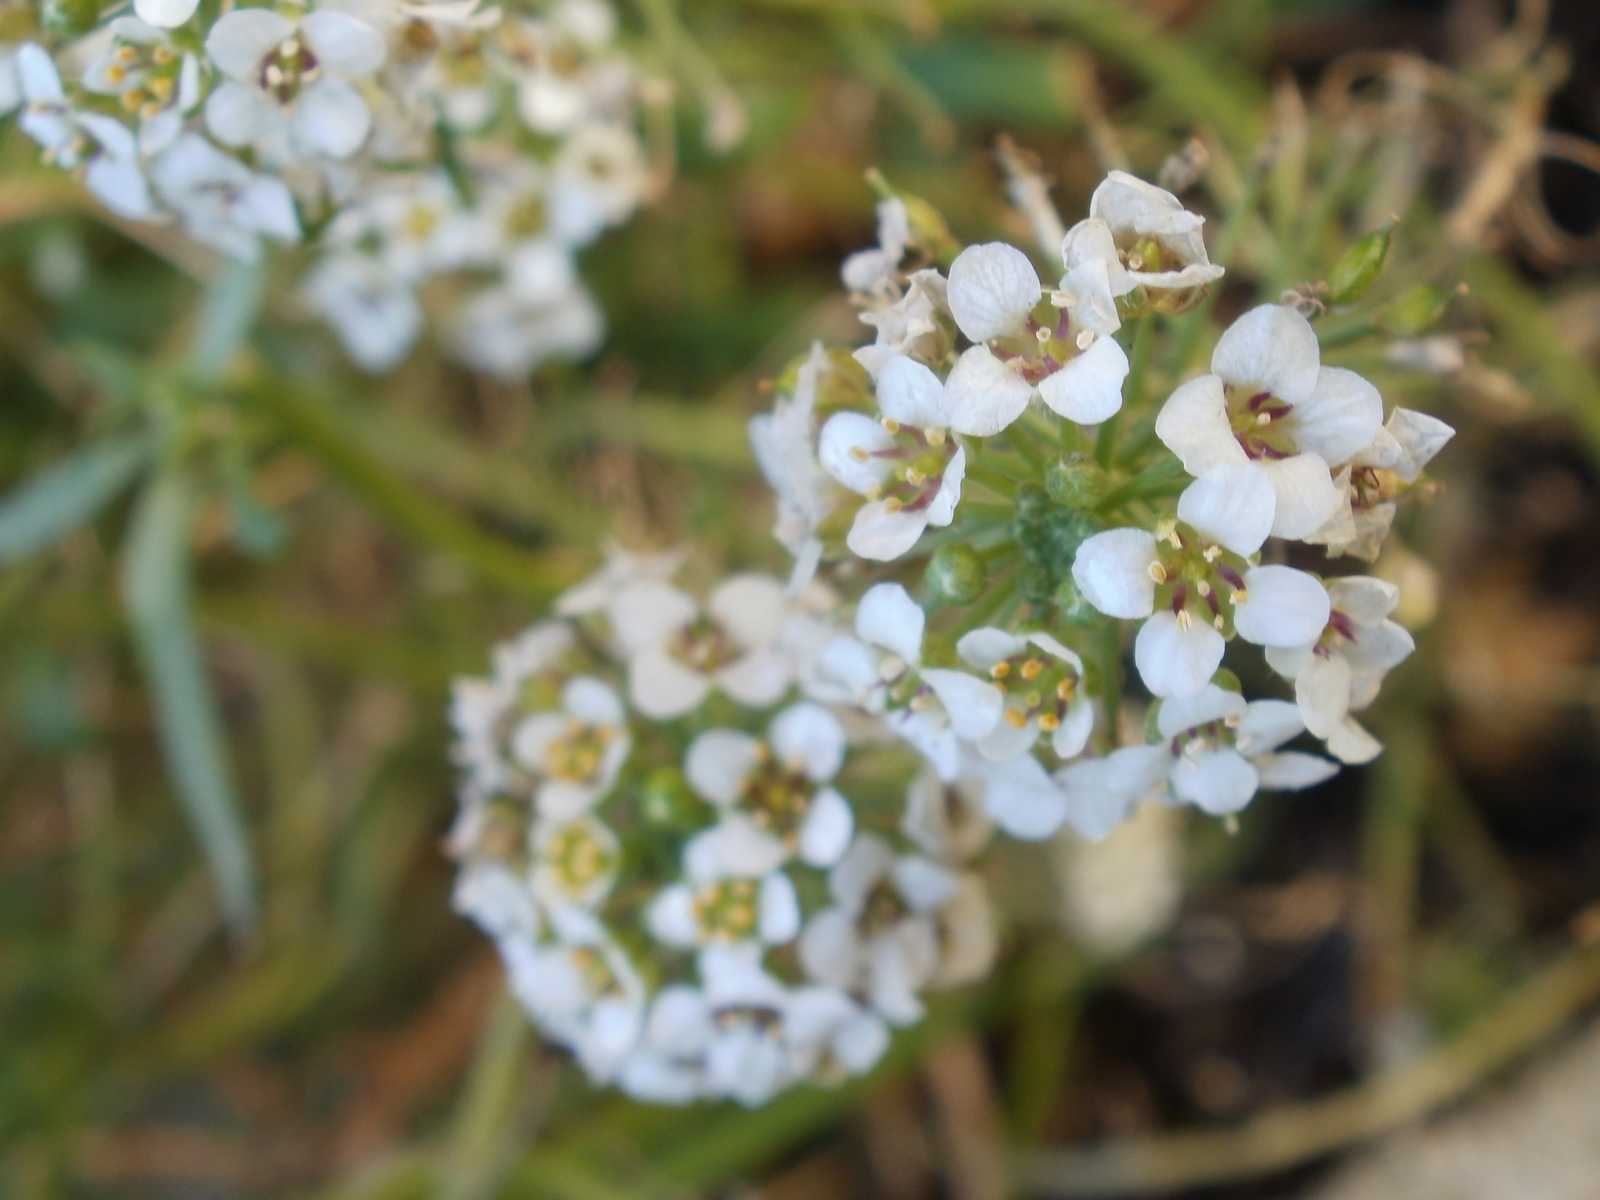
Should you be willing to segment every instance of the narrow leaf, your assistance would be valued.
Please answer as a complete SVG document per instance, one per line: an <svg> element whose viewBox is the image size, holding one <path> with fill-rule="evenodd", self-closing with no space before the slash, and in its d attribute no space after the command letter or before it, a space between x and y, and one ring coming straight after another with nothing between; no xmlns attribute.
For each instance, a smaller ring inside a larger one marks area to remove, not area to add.
<svg viewBox="0 0 1600 1200"><path fill-rule="evenodd" d="M233 355L246 340L262 307L266 284L265 261L263 257L254 261L231 260L207 288L188 364L196 375L203 379L213 379L220 376Z"/></svg>
<svg viewBox="0 0 1600 1200"><path fill-rule="evenodd" d="M99 442L81 450L20 486L0 503L0 564L11 563L49 546L92 517L106 503L129 484L148 455L148 444L141 438L128 437Z"/></svg>
<svg viewBox="0 0 1600 1200"><path fill-rule="evenodd" d="M122 580L137 651L157 708L161 741L181 799L211 864L225 917L236 933L247 932L256 919L256 899L252 865L228 770L219 718L195 637L188 596L188 548L190 497L187 481L177 471L163 471L146 486L135 515Z"/></svg>

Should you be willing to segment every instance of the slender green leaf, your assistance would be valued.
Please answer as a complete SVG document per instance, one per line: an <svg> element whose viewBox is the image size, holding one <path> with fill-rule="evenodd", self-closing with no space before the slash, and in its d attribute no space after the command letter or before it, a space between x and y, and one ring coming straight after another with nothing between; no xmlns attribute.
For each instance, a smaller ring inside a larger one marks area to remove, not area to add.
<svg viewBox="0 0 1600 1200"><path fill-rule="evenodd" d="M0 564L15 562L52 544L89 519L131 481L148 456L149 446L143 438L129 437L106 440L83 449L29 481L0 502Z"/></svg>
<svg viewBox="0 0 1600 1200"><path fill-rule="evenodd" d="M191 499L187 480L175 470L166 470L147 484L134 517L122 581L135 644L157 706L162 744L181 799L210 863L226 918L237 933L250 929L256 917L256 900L253 870L228 770L219 718L197 645L188 596L188 541Z"/></svg>
<svg viewBox="0 0 1600 1200"><path fill-rule="evenodd" d="M263 258L252 262L231 260L208 287L199 315L199 325L189 357L189 367L201 378L216 378L225 369L229 360L246 339L260 311L265 295L266 275Z"/></svg>

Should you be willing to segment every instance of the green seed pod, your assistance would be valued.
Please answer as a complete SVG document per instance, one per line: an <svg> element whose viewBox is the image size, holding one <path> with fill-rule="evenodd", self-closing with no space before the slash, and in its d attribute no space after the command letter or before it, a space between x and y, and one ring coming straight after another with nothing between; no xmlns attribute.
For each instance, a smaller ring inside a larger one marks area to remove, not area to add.
<svg viewBox="0 0 1600 1200"><path fill-rule="evenodd" d="M1112 484L1107 471L1087 455L1073 454L1049 466L1045 473L1045 486L1049 497L1057 503L1076 509L1092 510L1110 493Z"/></svg>
<svg viewBox="0 0 1600 1200"><path fill-rule="evenodd" d="M1417 336L1434 326L1444 315L1450 303L1450 294L1428 284L1419 284L1403 293L1380 312L1378 321L1386 331L1401 337Z"/></svg>
<svg viewBox="0 0 1600 1200"><path fill-rule="evenodd" d="M681 769L671 766L664 766L654 770L644 782L639 791L639 808L646 822L662 829L686 832L710 823L713 815L708 805L690 790Z"/></svg>
<svg viewBox="0 0 1600 1200"><path fill-rule="evenodd" d="M1336 304L1350 303L1360 298L1381 273L1389 246L1392 226L1386 227L1365 235L1349 246L1330 271L1327 280L1330 300Z"/></svg>
<svg viewBox="0 0 1600 1200"><path fill-rule="evenodd" d="M932 595L942 602L959 605L969 604L983 592L987 579L985 566L981 557L969 546L962 544L949 544L939 548L930 559L925 571L925 583Z"/></svg>

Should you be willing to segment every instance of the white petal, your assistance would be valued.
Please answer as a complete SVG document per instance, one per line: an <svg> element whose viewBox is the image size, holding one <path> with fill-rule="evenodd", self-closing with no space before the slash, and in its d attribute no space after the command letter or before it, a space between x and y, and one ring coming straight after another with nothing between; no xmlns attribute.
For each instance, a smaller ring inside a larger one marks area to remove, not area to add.
<svg viewBox="0 0 1600 1200"><path fill-rule="evenodd" d="M272 129L278 119L278 114L260 94L246 85L225 79L207 99L204 115L207 129L222 143L229 146L244 146L261 139Z"/></svg>
<svg viewBox="0 0 1600 1200"><path fill-rule="evenodd" d="M632 659L629 671L629 696L634 707L647 716L657 719L671 719L685 714L700 706L710 691L710 681L703 675L684 666L665 652L652 650L643 652Z"/></svg>
<svg viewBox="0 0 1600 1200"><path fill-rule="evenodd" d="M844 857L829 873L829 889L842 906L853 911L859 911L876 885L887 876L893 865L894 855L888 844L876 835L868 833L857 838Z"/></svg>
<svg viewBox="0 0 1600 1200"><path fill-rule="evenodd" d="M1068 267L1059 283L1059 291L1065 299L1071 323L1082 329L1104 336L1112 335L1122 326L1114 298L1132 288L1132 282L1118 260L1114 257L1090 259Z"/></svg>
<svg viewBox="0 0 1600 1200"><path fill-rule="evenodd" d="M1187 629L1173 613L1162 611L1154 614L1144 623L1135 639L1135 662L1145 686L1157 697L1193 695L1203 689L1211 680L1221 663L1225 647L1223 636L1209 624L1191 620Z"/></svg>
<svg viewBox="0 0 1600 1200"><path fill-rule="evenodd" d="M756 648L769 643L781 629L787 608L787 597L782 583L773 577L757 574L741 574L724 581L708 597L706 609L737 644L747 648Z"/></svg>
<svg viewBox="0 0 1600 1200"><path fill-rule="evenodd" d="M51 57L42 47L34 43L27 43L16 50L16 67L23 98L31 104L42 105L58 105L64 103L65 96L59 74Z"/></svg>
<svg viewBox="0 0 1600 1200"><path fill-rule="evenodd" d="M972 341L981 342L1015 332L1023 325L1030 311L1041 297L1042 289L1033 266L1022 252L1004 243L994 242L968 247L957 256L948 273L948 303L958 327Z"/></svg>
<svg viewBox="0 0 1600 1200"><path fill-rule="evenodd" d="M1190 696L1164 698L1157 715L1157 729L1163 739L1169 739L1190 729L1216 721L1240 718L1247 710L1247 703L1240 694L1211 684Z"/></svg>
<svg viewBox="0 0 1600 1200"><path fill-rule="evenodd" d="M1094 841L1103 840L1126 818L1133 807L1163 783L1167 774L1170 757L1163 746L1139 746L1120 749L1103 758L1072 764L1057 773L1056 780L1065 800L1065 819L1079 835Z"/></svg>
<svg viewBox="0 0 1600 1200"><path fill-rule="evenodd" d="M1231 749L1217 749L1194 754L1183 754L1172 768L1172 785L1174 793L1181 799L1213 815L1225 815L1239 811L1248 805L1258 787L1259 777L1256 768L1237 752Z"/></svg>
<svg viewBox="0 0 1600 1200"><path fill-rule="evenodd" d="M976 740L988 734L1000 719L1003 703L1002 692L993 684L957 670L934 669L922 671L921 678L938 697L957 736L969 740Z"/></svg>
<svg viewBox="0 0 1600 1200"><path fill-rule="evenodd" d="M1382 744L1353 718L1347 716L1326 737L1327 750L1343 763L1358 765L1370 762L1382 751Z"/></svg>
<svg viewBox="0 0 1600 1200"><path fill-rule="evenodd" d="M1307 730L1319 737L1329 738L1345 720L1349 710L1351 673L1348 661L1341 655L1313 655L1295 679L1295 698Z"/></svg>
<svg viewBox="0 0 1600 1200"><path fill-rule="evenodd" d="M1028 644L1026 640L1015 634L993 627L982 627L970 631L962 636L956 646L957 653L964 663L985 673L998 662L1022 653Z"/></svg>
<svg viewBox="0 0 1600 1200"><path fill-rule="evenodd" d="M702 798L719 807L731 805L741 794L747 781L762 759L762 751L756 739L740 731L724 729L712 729L699 734L689 746L684 759L685 776L690 785Z"/></svg>
<svg viewBox="0 0 1600 1200"><path fill-rule="evenodd" d="M875 561L892 561L912 549L928 523L927 513L902 510L891 510L884 501L869 501L858 511L846 540L848 549L859 557Z"/></svg>
<svg viewBox="0 0 1600 1200"><path fill-rule="evenodd" d="M1156 560L1156 541L1148 531L1132 528L1119 528L1098 533L1085 540L1077 550L1072 569L1074 582L1085 599L1099 611L1112 617L1132 620L1149 615L1154 604L1155 584L1149 573L1150 564Z"/></svg>
<svg viewBox="0 0 1600 1200"><path fill-rule="evenodd" d="M1026 409L1035 389L984 345L977 345L964 352L951 372L947 384L951 428L962 434L983 437L991 436L1010 426Z"/></svg>
<svg viewBox="0 0 1600 1200"><path fill-rule="evenodd" d="M1273 750L1303 731L1303 721L1297 705L1283 700L1270 699L1250 702L1236 725L1236 743L1241 752L1253 756Z"/></svg>
<svg viewBox="0 0 1600 1200"><path fill-rule="evenodd" d="M833 778L842 764L845 752L844 732L837 719L827 710L816 704L800 703L788 707L774 719L769 729L770 742L780 761L801 771L813 782L824 782Z"/></svg>
<svg viewBox="0 0 1600 1200"><path fill-rule="evenodd" d="M890 1045L890 1035L888 1027L883 1020L872 1014L864 1013L844 1023L832 1041L833 1056L853 1075L865 1074L880 1060Z"/></svg>
<svg viewBox="0 0 1600 1200"><path fill-rule="evenodd" d="M386 56L385 42L381 34L365 22L337 9L320 9L309 14L301 23L301 30L321 66L338 75L349 77L358 77L370 74L382 66Z"/></svg>
<svg viewBox="0 0 1600 1200"><path fill-rule="evenodd" d="M1431 459L1437 455L1454 435L1454 430L1446 423L1428 415L1411 410L1396 408L1391 415L1386 427L1401 449L1402 457L1395 467L1396 473L1407 482L1414 482Z"/></svg>
<svg viewBox="0 0 1600 1200"><path fill-rule="evenodd" d="M1157 416L1155 431L1164 445L1179 457L1188 473L1198 476L1218 467L1247 461L1247 455L1234 436L1228 417L1223 381L1216 374L1205 374L1183 383L1168 398Z"/></svg>
<svg viewBox="0 0 1600 1200"><path fill-rule="evenodd" d="M743 706L754 708L765 708L779 701L792 681L792 664L788 656L778 647L764 647L749 652L717 670L714 675L715 684Z"/></svg>
<svg viewBox="0 0 1600 1200"><path fill-rule="evenodd" d="M1289 539L1303 538L1316 532L1334 515L1340 504L1340 498L1325 460L1315 453L1303 453L1286 459L1262 462L1261 467L1271 482L1275 497L1274 517L1271 531L1274 536Z"/></svg>
<svg viewBox="0 0 1600 1200"><path fill-rule="evenodd" d="M294 32L294 24L273 10L265 8L245 8L234 10L222 16L211 29L205 41L206 54L224 75L248 84L254 84L264 57Z"/></svg>
<svg viewBox="0 0 1600 1200"><path fill-rule="evenodd" d="M947 465L941 478L939 490L926 507L925 516L928 524L938 527L947 526L953 520L955 509L959 502L965 473L966 452L964 447L959 447Z"/></svg>
<svg viewBox="0 0 1600 1200"><path fill-rule="evenodd" d="M830 417L823 427L819 437L818 458L824 470L843 486L858 494L865 494L882 485L894 467L889 458L873 457L877 452L891 449L895 441L878 421L857 412L839 412Z"/></svg>
<svg viewBox="0 0 1600 1200"><path fill-rule="evenodd" d="M734 814L692 836L683 849L684 870L689 879L701 882L722 879L730 876L743 877L764 874L777 868L789 859L790 851L783 842L758 827L743 814Z"/></svg>
<svg viewBox="0 0 1600 1200"><path fill-rule="evenodd" d="M848 802L835 790L828 788L819 792L813 799L811 809L799 831L797 850L799 857L807 864L818 867L828 867L838 861L848 847L854 831L853 812Z"/></svg>
<svg viewBox="0 0 1600 1200"><path fill-rule="evenodd" d="M947 427L949 416L945 400L945 386L926 365L908 357L898 356L893 358L882 368L877 381L876 394L880 410L888 418L914 428L942 428Z"/></svg>
<svg viewBox="0 0 1600 1200"><path fill-rule="evenodd" d="M1309 398L1315 388L1321 361L1316 335L1309 322L1293 309L1280 305L1262 305L1245 313L1223 333L1214 351L1211 363L1213 373L1236 386L1268 392L1294 406Z"/></svg>
<svg viewBox="0 0 1600 1200"><path fill-rule="evenodd" d="M1276 790L1299 790L1315 786L1338 773L1338 765L1315 755L1293 752L1262 756L1256 760L1261 788Z"/></svg>
<svg viewBox="0 0 1600 1200"><path fill-rule="evenodd" d="M1345 576L1327 582L1332 607L1350 618L1358 625L1376 625L1385 620L1398 604L1400 597L1399 588L1389 581L1369 576Z"/></svg>
<svg viewBox="0 0 1600 1200"><path fill-rule="evenodd" d="M1130 368L1126 354L1116 340L1109 336L1100 336L1086 351L1076 356L1040 383L1039 391L1046 406L1059 415L1078 424L1091 425L1103 422L1120 410L1122 403L1122 386Z"/></svg>
<svg viewBox="0 0 1600 1200"><path fill-rule="evenodd" d="M353 86L341 79L323 77L302 92L292 119L295 134L300 143L316 152L337 159L349 157L359 149L371 126L371 118L365 102Z"/></svg>
<svg viewBox="0 0 1600 1200"><path fill-rule="evenodd" d="M798 899L792 883L785 874L773 873L765 876L761 881L759 899L759 932L762 940L771 944L781 944L794 938L800 931L801 919Z"/></svg>
<svg viewBox="0 0 1600 1200"><path fill-rule="evenodd" d="M668 887L652 902L647 911L647 923L653 936L666 945L683 948L692 947L699 941L701 932L695 910L693 895L687 886L679 884Z"/></svg>
<svg viewBox="0 0 1600 1200"><path fill-rule="evenodd" d="M609 685L595 678L585 676L572 679L562 691L562 703L567 712L586 724L600 726L617 726L624 723L625 712L617 694Z"/></svg>
<svg viewBox="0 0 1600 1200"><path fill-rule="evenodd" d="M1038 725L1035 719L1027 719L1020 725L1014 725L1010 720L1002 719L994 724L987 734L977 740L977 750L982 757L989 761L1004 762L1026 753L1033 747L1038 735Z"/></svg>
<svg viewBox="0 0 1600 1200"><path fill-rule="evenodd" d="M1315 642L1327 624L1330 611L1327 591L1315 577L1291 567L1280 565L1255 567L1245 573L1247 599L1234 608L1235 629L1245 639L1259 645L1293 647Z"/></svg>
<svg viewBox="0 0 1600 1200"><path fill-rule="evenodd" d="M1069 706L1061 723L1051 736L1051 748L1062 759L1072 759L1083 751L1093 731L1095 715L1094 705L1080 697Z"/></svg>
<svg viewBox="0 0 1600 1200"><path fill-rule="evenodd" d="M863 595L858 605L855 622L856 632L863 641L890 651L910 665L919 661L926 616L902 585L891 583L881 583L869 588Z"/></svg>
<svg viewBox="0 0 1600 1200"><path fill-rule="evenodd" d="M860 950L853 915L840 907L821 910L807 922L798 942L798 953L802 968L810 978L834 987L847 988L854 986L860 966Z"/></svg>
<svg viewBox="0 0 1600 1200"><path fill-rule="evenodd" d="M1259 549L1272 529L1276 499L1271 480L1259 465L1248 461L1212 469L1191 483L1179 497L1177 511L1180 520L1190 525L1204 537L1218 542L1232 552L1244 556L1252 555Z"/></svg>
<svg viewBox="0 0 1600 1200"><path fill-rule="evenodd" d="M914 912L927 912L941 907L953 898L957 889L957 879L948 869L926 858L915 855L905 855L896 859L892 869L892 875L897 891Z"/></svg>
<svg viewBox="0 0 1600 1200"><path fill-rule="evenodd" d="M141 20L151 25L163 28L171 28L181 25L189 19L198 7L199 0L135 0L135 12Z"/></svg>
<svg viewBox="0 0 1600 1200"><path fill-rule="evenodd" d="M983 773L983 801L988 815L1009 835L1026 840L1039 840L1053 835L1070 816L1067 797L1033 756L1023 756L986 769Z"/></svg>
<svg viewBox="0 0 1600 1200"><path fill-rule="evenodd" d="M1289 420L1298 448L1319 454L1326 463L1337 465L1349 462L1373 441L1383 422L1382 400L1376 388L1359 374L1342 368L1323 367L1319 373L1316 386L1309 398L1293 408Z"/></svg>

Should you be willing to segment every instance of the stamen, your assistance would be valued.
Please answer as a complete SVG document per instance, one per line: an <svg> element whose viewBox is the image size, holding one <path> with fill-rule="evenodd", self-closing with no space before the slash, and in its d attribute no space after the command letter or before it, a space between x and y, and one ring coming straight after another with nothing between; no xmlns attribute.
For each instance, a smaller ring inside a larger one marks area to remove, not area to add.
<svg viewBox="0 0 1600 1200"><path fill-rule="evenodd" d="M1152 561L1147 568L1147 573L1150 579L1158 585L1164 584L1168 577L1166 569L1160 561Z"/></svg>
<svg viewBox="0 0 1600 1200"><path fill-rule="evenodd" d="M1030 681L1036 678L1044 668L1044 663L1036 658L1030 658L1023 663L1019 669L1019 673L1024 680Z"/></svg>
<svg viewBox="0 0 1600 1200"><path fill-rule="evenodd" d="M1015 728L1023 728L1027 722L1027 717L1022 710L1015 708L1006 708L1004 718L1008 724Z"/></svg>
<svg viewBox="0 0 1600 1200"><path fill-rule="evenodd" d="M888 433L892 435L899 433L901 427L899 422L889 416L883 416L880 422L882 428Z"/></svg>
<svg viewBox="0 0 1600 1200"><path fill-rule="evenodd" d="M990 670L991 679L999 680L1003 680L1008 677L1011 671L1011 664L1006 661L1001 661L993 665Z"/></svg>

